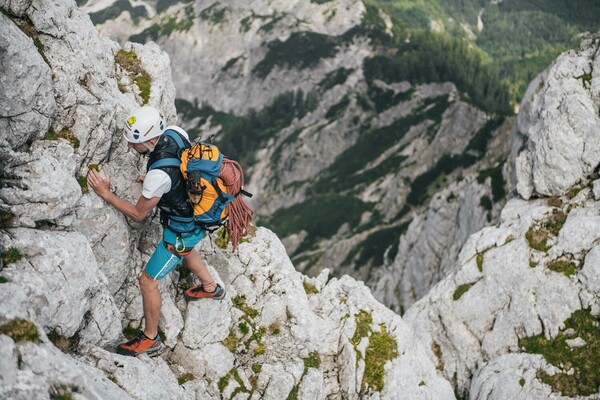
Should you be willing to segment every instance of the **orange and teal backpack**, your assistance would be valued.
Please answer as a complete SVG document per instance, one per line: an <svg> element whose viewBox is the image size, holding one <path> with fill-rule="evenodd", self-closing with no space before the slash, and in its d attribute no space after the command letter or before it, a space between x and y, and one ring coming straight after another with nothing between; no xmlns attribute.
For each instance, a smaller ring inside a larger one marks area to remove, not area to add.
<svg viewBox="0 0 600 400"><path fill-rule="evenodd" d="M227 239L232 242L234 250L237 246L240 238L246 236L254 212L247 206L240 195L252 197L252 194L244 190L244 180L243 171L239 163L224 156L215 145L203 142L197 143L190 147L185 144L177 133L168 129L163 133L173 139L179 147L180 158L164 158L153 163L149 169L168 166L179 166L187 187L188 200L194 208L193 218L196 224L211 232L225 225L227 233Z"/></svg>

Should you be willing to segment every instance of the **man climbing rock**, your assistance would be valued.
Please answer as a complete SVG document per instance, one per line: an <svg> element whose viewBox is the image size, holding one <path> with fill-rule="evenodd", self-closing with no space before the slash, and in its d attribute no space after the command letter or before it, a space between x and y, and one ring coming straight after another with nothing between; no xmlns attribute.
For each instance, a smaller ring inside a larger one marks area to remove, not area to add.
<svg viewBox="0 0 600 400"><path fill-rule="evenodd" d="M94 170L90 170L87 176L88 184L99 196L126 216L136 221L142 221L156 205L160 209L163 228L163 237L139 277L139 281L143 302L145 327L136 338L117 347L117 353L125 355L135 356L142 353L154 353L160 351L163 346L158 330L161 299L159 288L159 280L163 278L183 261L190 270L198 276L202 284L186 290L185 296L188 301L209 298L220 300L225 297L225 289L214 281L200 255L193 247L205 236L205 230L193 222L193 210L187 199L185 181L178 167L169 166L149 168L152 164L161 159L178 157L178 144L168 135L162 135L167 130L175 131L189 147L189 137L184 130L175 126L165 127L165 121L157 109L145 105L136 111L126 120L124 136L130 147L140 154L149 156L146 175L137 180L143 183L142 194L135 205L119 197L110 190L110 177L104 177Z"/></svg>

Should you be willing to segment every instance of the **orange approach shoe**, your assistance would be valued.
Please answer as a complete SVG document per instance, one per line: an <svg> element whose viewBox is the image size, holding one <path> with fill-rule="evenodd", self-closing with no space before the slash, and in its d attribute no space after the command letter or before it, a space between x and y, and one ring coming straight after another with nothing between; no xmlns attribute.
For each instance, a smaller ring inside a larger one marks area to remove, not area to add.
<svg viewBox="0 0 600 400"><path fill-rule="evenodd" d="M119 354L129 356L136 356L143 353L152 354L158 352L163 349L163 345L159 334L155 339L150 339L142 332L140 332L137 337L130 341L120 344L115 351Z"/></svg>
<svg viewBox="0 0 600 400"><path fill-rule="evenodd" d="M184 295L187 301L193 301L206 298L210 298L216 300L222 300L225 296L225 290L218 283L214 292L208 292L203 289L202 285L195 286L186 290L184 293Z"/></svg>

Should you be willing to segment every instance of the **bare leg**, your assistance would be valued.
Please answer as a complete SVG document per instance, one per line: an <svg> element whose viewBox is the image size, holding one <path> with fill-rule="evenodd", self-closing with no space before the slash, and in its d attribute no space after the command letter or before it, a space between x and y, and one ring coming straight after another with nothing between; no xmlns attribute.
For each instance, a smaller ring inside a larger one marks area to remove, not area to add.
<svg viewBox="0 0 600 400"><path fill-rule="evenodd" d="M144 334L149 338L154 339L158 333L158 328L161 303L161 296L158 288L159 280L155 280L152 278L144 271L139 278L139 283L143 300L143 306L145 322L145 327Z"/></svg>
<svg viewBox="0 0 600 400"><path fill-rule="evenodd" d="M184 257L185 264L193 273L197 275L200 280L205 291L209 292L213 292L216 288L216 283L215 281L208 271L207 267L199 253L194 249L191 253Z"/></svg>

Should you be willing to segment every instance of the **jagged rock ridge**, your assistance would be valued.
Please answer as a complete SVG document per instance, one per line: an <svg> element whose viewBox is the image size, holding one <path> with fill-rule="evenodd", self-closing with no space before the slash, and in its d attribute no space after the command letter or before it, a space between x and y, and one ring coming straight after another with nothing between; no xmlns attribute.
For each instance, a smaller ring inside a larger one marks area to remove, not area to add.
<svg viewBox="0 0 600 400"><path fill-rule="evenodd" d="M162 358L124 358L102 349L121 338L121 326L140 324L141 304L135 278L157 239L160 231L155 221L134 227L94 196L69 189L90 163L101 162L103 171L110 170L116 192L134 200L140 192L131 182L137 173L136 158L120 149L118 124L130 109L143 101L136 87L113 61L119 45L95 36L90 21L71 4L58 6L41 1L3 4L10 17L0 16L0 28L11 34L0 36L15 48L30 49L31 64L43 72L42 57L29 39L14 29L17 23L30 19L51 69L32 78L31 86L44 81L56 104L54 112L37 113L35 95L23 96L22 113L5 112L7 104L2 104L2 156L3 186L0 192L4 222L0 239L3 248L20 251L2 269L0 320L0 350L2 354L0 390L2 397L29 398L41 392L53 396L69 394L93 398L285 398L295 393L300 398L455 398L453 390L473 398L521 398L598 397L597 368L567 354L554 365L555 353L530 354L532 337L544 344L564 343L569 354L593 353L598 345L598 276L597 259L599 185L595 175L582 168L577 180L584 189L566 188L555 198L526 201L512 198L503 210L500 225L484 229L470 237L460 253L456 270L400 317L375 301L366 287L348 276L328 280L326 273L311 279L296 272L277 237L262 227L235 255L205 240L200 247L213 271L230 291L226 302L184 304L175 285L187 283L176 273L161 284L164 302L161 321L170 349ZM586 65L580 101L598 107L598 40L584 42L581 51L564 54L548 73L574 63ZM165 58L156 46L131 46L155 81L168 76L168 63L157 65L146 60ZM528 104L545 104L544 97L555 95L569 76L531 89ZM172 111L172 86L165 80L150 91L150 103ZM46 182L49 168L63 176L64 199L58 200ZM24 114L35 128L24 143L10 126ZM79 345L77 354L66 354L56 349L60 338ZM17 319L27 320L28 335L16 332ZM529 153L548 151L531 141L525 147ZM526 137L536 132L521 124L520 135ZM385 352L372 351L374 344L384 344ZM565 149L556 145L551 150L558 156ZM373 369L385 378L371 380ZM78 90L84 76L88 90ZM15 92L14 86L2 85L2 90ZM50 125L59 138L48 135ZM580 135L579 124L575 124L574 135ZM74 40L81 35L92 42ZM95 62L76 63L81 58ZM89 65L102 66L90 72Z"/></svg>

